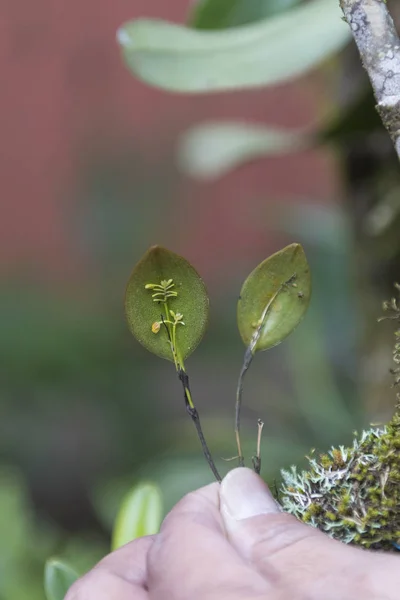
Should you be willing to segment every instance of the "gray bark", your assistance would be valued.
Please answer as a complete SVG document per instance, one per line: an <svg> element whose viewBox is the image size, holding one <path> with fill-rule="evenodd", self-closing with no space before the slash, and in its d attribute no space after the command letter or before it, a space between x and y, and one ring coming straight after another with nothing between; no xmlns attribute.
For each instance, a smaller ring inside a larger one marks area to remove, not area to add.
<svg viewBox="0 0 400 600"><path fill-rule="evenodd" d="M400 39L387 6L385 0L339 0L345 18L351 29L363 63L371 82L377 102L377 109L384 125L388 131L395 146L397 154L400 159Z"/></svg>

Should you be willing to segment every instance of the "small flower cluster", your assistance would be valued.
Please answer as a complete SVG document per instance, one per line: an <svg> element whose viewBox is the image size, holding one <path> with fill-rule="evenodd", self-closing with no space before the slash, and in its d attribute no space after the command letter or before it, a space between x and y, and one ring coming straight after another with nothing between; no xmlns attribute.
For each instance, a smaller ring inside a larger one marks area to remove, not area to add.
<svg viewBox="0 0 400 600"><path fill-rule="evenodd" d="M171 325L174 332L176 325L186 325L183 321L183 314L179 312L175 312L168 308L168 298L175 298L178 296L178 292L172 289L175 285L172 279L167 280L162 280L159 284L149 283L145 285L145 289L153 291L152 295L153 301L159 303L166 305L166 318L160 321L153 322L151 326L152 333L156 334L159 333L162 324Z"/></svg>
<svg viewBox="0 0 400 600"><path fill-rule="evenodd" d="M154 302L165 303L168 298L177 297L178 293L172 289L175 285L172 279L167 280L162 280L159 284L149 283L145 285L145 289L153 291L152 296Z"/></svg>

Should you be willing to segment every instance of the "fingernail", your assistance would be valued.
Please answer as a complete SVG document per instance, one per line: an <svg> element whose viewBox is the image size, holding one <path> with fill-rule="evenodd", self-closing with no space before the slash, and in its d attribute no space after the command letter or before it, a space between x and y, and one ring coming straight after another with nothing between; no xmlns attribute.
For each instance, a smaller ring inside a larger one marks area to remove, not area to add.
<svg viewBox="0 0 400 600"><path fill-rule="evenodd" d="M238 521L263 514L279 513L280 509L267 486L259 476L250 469L241 467L230 471L221 483L220 496L221 512L232 519Z"/></svg>

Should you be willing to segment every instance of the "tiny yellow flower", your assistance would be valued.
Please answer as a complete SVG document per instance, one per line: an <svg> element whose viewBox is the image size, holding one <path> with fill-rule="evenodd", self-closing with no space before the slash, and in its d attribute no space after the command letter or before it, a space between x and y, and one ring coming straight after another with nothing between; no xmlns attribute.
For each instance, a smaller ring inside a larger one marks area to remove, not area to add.
<svg viewBox="0 0 400 600"><path fill-rule="evenodd" d="M160 331L161 324L159 324L161 323L157 321L153 323L151 328L153 333L156 334Z"/></svg>

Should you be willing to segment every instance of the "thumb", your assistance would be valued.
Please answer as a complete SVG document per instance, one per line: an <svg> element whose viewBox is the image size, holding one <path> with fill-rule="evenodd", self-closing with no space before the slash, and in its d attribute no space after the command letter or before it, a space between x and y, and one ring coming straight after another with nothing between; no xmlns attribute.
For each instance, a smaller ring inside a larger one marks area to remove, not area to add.
<svg viewBox="0 0 400 600"><path fill-rule="evenodd" d="M248 468L238 468L229 472L222 482L220 492L220 508L227 534L232 544L243 558L252 562L267 577L265 570L278 560L286 564L294 558L291 548L296 545L295 553L298 561L302 562L301 553L305 551L313 556L315 544L321 549L321 543L330 545L332 541L315 529L300 522L295 517L283 512L266 485L261 478ZM298 542L302 541L303 548L299 548ZM284 549L284 556L280 555Z"/></svg>

